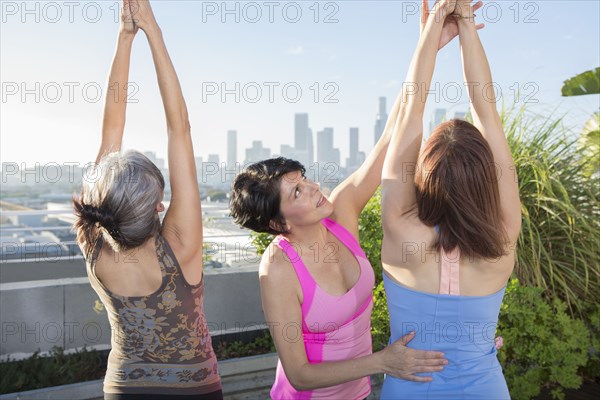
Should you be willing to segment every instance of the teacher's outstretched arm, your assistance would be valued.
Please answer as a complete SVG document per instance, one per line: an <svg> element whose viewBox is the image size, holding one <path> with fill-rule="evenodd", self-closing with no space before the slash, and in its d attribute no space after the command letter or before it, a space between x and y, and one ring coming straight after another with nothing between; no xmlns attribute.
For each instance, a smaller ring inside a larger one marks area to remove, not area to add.
<svg viewBox="0 0 600 400"><path fill-rule="evenodd" d="M170 205L163 222L163 233L175 253L187 280L193 284L200 282L202 275L202 214L190 125L187 108L176 72L167 50L160 27L157 23L149 2L145 0L132 0L131 4L134 22L147 35L155 67L166 118L168 141L168 159L171 194Z"/></svg>
<svg viewBox="0 0 600 400"><path fill-rule="evenodd" d="M472 105L472 113L475 125L480 131L490 146L498 172L498 185L502 218L510 244L516 243L520 231L521 221L521 209L515 164L498 114L495 93L489 63L474 23L472 13L470 13L470 2L461 0L457 5L457 10L462 15L459 19L459 34L465 80L466 85L469 89L469 94Z"/></svg>

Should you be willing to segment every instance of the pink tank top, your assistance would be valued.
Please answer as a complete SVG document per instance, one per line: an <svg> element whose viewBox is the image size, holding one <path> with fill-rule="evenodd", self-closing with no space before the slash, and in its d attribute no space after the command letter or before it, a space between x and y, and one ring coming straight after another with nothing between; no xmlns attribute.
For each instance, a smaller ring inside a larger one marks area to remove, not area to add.
<svg viewBox="0 0 600 400"><path fill-rule="evenodd" d="M441 266L440 285L439 294L460 295L459 270L460 250L457 245L454 249L449 252L445 252L443 248L441 250Z"/></svg>
<svg viewBox="0 0 600 400"><path fill-rule="evenodd" d="M345 295L337 296L329 294L319 287L309 272L295 248L283 236L278 236L274 243L283 250L292 264L302 287L303 298L302 309L302 334L308 360L311 364L352 359L372 354L372 344L370 322L373 300L374 272L365 254L355 237L341 225L330 219L324 219L323 224L339 241L349 249L356 258L360 267L360 276L355 285ZM297 391L291 386L279 359L277 367L275 382L270 393L273 400L292 399L362 399L368 396L371 390L370 378L366 377L334 386L307 391Z"/></svg>

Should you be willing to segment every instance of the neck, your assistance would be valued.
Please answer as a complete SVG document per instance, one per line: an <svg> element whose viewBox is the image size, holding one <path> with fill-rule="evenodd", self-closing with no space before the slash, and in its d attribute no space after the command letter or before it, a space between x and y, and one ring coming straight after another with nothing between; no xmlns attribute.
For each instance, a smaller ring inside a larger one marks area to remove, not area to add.
<svg viewBox="0 0 600 400"><path fill-rule="evenodd" d="M290 233L282 235L291 243L296 244L303 248L307 248L314 245L316 243L323 248L326 245L328 232L327 228L323 224L321 219L319 222L311 225L297 227L293 227Z"/></svg>
<svg viewBox="0 0 600 400"><path fill-rule="evenodd" d="M156 235L152 235L141 245L132 249L127 250L123 251L124 255L133 257L136 254L140 254L140 252L146 253L146 252L150 253L154 253L156 244L155 245Z"/></svg>

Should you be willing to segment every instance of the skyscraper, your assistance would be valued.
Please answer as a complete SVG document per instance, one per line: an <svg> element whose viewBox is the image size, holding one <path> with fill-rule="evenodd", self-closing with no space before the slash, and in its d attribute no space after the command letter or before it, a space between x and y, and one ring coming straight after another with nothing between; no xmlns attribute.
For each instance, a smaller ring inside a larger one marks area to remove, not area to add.
<svg viewBox="0 0 600 400"><path fill-rule="evenodd" d="M252 141L252 147L246 149L246 158L244 164L248 164L267 159L271 157L271 150L268 148L264 148L262 141Z"/></svg>
<svg viewBox="0 0 600 400"><path fill-rule="evenodd" d="M153 163L158 167L161 171L165 169L165 160L157 157L155 152L149 151L145 151L143 154Z"/></svg>
<svg viewBox="0 0 600 400"><path fill-rule="evenodd" d="M237 159L237 130L229 130L227 134L227 164L228 168L232 168L236 165Z"/></svg>
<svg viewBox="0 0 600 400"><path fill-rule="evenodd" d="M297 159L307 167L313 164L314 157L314 148L312 135L312 131L309 127L308 118L308 113L295 113L294 136L294 143L297 154Z"/></svg>
<svg viewBox="0 0 600 400"><path fill-rule="evenodd" d="M436 110L435 108L434 114L431 119L430 122L429 133L430 133L440 124L445 120L446 113L446 109L441 108L437 108Z"/></svg>
<svg viewBox="0 0 600 400"><path fill-rule="evenodd" d="M312 130L308 127L307 146L307 165L311 166L314 162L314 151L313 134Z"/></svg>
<svg viewBox="0 0 600 400"><path fill-rule="evenodd" d="M318 169L319 173L315 180L319 181L326 184L337 183L336 178L339 173L340 159L340 150L333 147L333 128L324 128L323 130L317 133L317 160L319 168Z"/></svg>
<svg viewBox="0 0 600 400"><path fill-rule="evenodd" d="M333 128L325 128L317 133L317 161L323 164L332 161L333 139Z"/></svg>
<svg viewBox="0 0 600 400"><path fill-rule="evenodd" d="M280 147L280 152L281 156L287 158L296 160L297 159L296 152L293 146L288 145L283 143Z"/></svg>
<svg viewBox="0 0 600 400"><path fill-rule="evenodd" d="M349 130L349 145L350 143L349 152L349 156L346 161L346 168L353 171L358 164L359 151L358 153L359 129L355 127L351 127Z"/></svg>
<svg viewBox="0 0 600 400"><path fill-rule="evenodd" d="M376 144L381 136L385 127L386 121L387 123L388 115L386 109L386 97L379 97L378 102L378 110L375 123L374 130L374 144Z"/></svg>
<svg viewBox="0 0 600 400"><path fill-rule="evenodd" d="M297 150L307 150L307 146L308 128L309 130L308 121L308 113L295 113L294 138L294 145Z"/></svg>
<svg viewBox="0 0 600 400"><path fill-rule="evenodd" d="M215 165L218 167L219 167L220 161L219 154L209 154L208 157L207 162Z"/></svg>
<svg viewBox="0 0 600 400"><path fill-rule="evenodd" d="M454 119L458 119L465 120L467 115L467 112L465 111L456 111L454 114Z"/></svg>

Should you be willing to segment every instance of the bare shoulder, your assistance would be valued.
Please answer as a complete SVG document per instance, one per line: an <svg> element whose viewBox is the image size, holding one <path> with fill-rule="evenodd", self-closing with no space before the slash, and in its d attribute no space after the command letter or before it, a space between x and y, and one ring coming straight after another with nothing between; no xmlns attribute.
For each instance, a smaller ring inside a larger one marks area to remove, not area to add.
<svg viewBox="0 0 600 400"><path fill-rule="evenodd" d="M290 276L295 275L293 267L289 259L283 250L278 246L272 242L265 251L262 256L259 268L259 275L262 280L263 276L271 281L277 282L281 281L282 282L290 278Z"/></svg>
<svg viewBox="0 0 600 400"><path fill-rule="evenodd" d="M359 241L359 222L357 216L349 213L339 212L341 211L336 208L334 212L329 218L334 221L340 225L353 235L356 240Z"/></svg>
<svg viewBox="0 0 600 400"><path fill-rule="evenodd" d="M267 290L270 294L276 293L289 295L296 294L300 303L302 300L302 293L301 286L293 266L289 259L283 250L273 243L271 243L263 254L259 268L259 274L260 284L264 294Z"/></svg>
<svg viewBox="0 0 600 400"><path fill-rule="evenodd" d="M382 213L382 224L384 235L389 237L396 241L401 241L412 240L415 238L423 237L424 233L428 232L431 228L425 225L418 217L418 211L415 204L415 207L405 213L397 215L390 214L384 215Z"/></svg>
<svg viewBox="0 0 600 400"><path fill-rule="evenodd" d="M431 245L435 240L436 234L434 229L424 224L418 217L417 212L410 212L396 218L384 231L382 246L382 259L384 263L390 266L410 266L421 262L431 255Z"/></svg>

